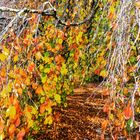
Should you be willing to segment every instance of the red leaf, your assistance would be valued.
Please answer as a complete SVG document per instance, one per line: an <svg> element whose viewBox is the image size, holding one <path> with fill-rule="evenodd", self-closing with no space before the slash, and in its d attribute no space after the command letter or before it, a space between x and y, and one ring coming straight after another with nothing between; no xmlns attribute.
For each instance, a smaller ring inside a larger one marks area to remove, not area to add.
<svg viewBox="0 0 140 140"><path fill-rule="evenodd" d="M35 68L35 64L32 62L31 62L28 67L27 69L29 72L33 72L34 68Z"/></svg>
<svg viewBox="0 0 140 140"><path fill-rule="evenodd" d="M15 121L15 125L17 128L20 124L20 118L18 117Z"/></svg>
<svg viewBox="0 0 140 140"><path fill-rule="evenodd" d="M101 74L100 73L100 69L97 69L93 72L97 75Z"/></svg>

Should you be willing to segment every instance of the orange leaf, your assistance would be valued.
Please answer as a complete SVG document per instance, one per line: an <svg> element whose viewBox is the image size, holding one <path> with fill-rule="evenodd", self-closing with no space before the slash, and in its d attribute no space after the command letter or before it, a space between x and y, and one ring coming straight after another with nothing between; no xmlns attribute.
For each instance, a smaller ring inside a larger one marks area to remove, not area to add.
<svg viewBox="0 0 140 140"><path fill-rule="evenodd" d="M21 81L18 81L16 78L14 86L17 90L20 86L21 84Z"/></svg>
<svg viewBox="0 0 140 140"><path fill-rule="evenodd" d="M34 90L37 89L38 84L36 83L32 83L32 87Z"/></svg>
<svg viewBox="0 0 140 140"><path fill-rule="evenodd" d="M124 95L127 95L129 91L128 88L125 87L123 90Z"/></svg>
<svg viewBox="0 0 140 140"><path fill-rule="evenodd" d="M130 105L130 104L129 102L126 108L125 108L123 112L124 112L125 119L127 119L127 120L131 118L133 114L132 109Z"/></svg>
<svg viewBox="0 0 140 140"><path fill-rule="evenodd" d="M15 125L13 124L11 124L8 129L9 136L12 136L14 133L16 129Z"/></svg>
<svg viewBox="0 0 140 140"><path fill-rule="evenodd" d="M4 68L2 68L0 72L0 76L3 77L7 76L6 75L6 69Z"/></svg>
<svg viewBox="0 0 140 140"><path fill-rule="evenodd" d="M23 127L20 132L19 130L19 133L17 135L17 140L23 140L23 138L25 135L25 129Z"/></svg>
<svg viewBox="0 0 140 140"><path fill-rule="evenodd" d="M32 61L28 66L27 70L29 71L27 72L33 72L33 71L35 67L35 65Z"/></svg>
<svg viewBox="0 0 140 140"><path fill-rule="evenodd" d="M103 108L103 112L108 113L110 108L109 109L109 105L105 104Z"/></svg>
<svg viewBox="0 0 140 140"><path fill-rule="evenodd" d="M103 95L106 96L110 95L109 90L110 89L105 88L107 89L103 89Z"/></svg>
<svg viewBox="0 0 140 140"><path fill-rule="evenodd" d="M42 87L40 86L36 89L35 93L37 94L41 94L43 91Z"/></svg>
<svg viewBox="0 0 140 140"><path fill-rule="evenodd" d="M68 25L66 26L70 26L70 20L68 20L66 24Z"/></svg>
<svg viewBox="0 0 140 140"><path fill-rule="evenodd" d="M109 121L105 120L103 121L101 126L103 130L105 130L107 126L108 122Z"/></svg>
<svg viewBox="0 0 140 140"><path fill-rule="evenodd" d="M23 91L22 88L18 88L17 91L19 95L21 95Z"/></svg>
<svg viewBox="0 0 140 140"><path fill-rule="evenodd" d="M45 109L46 109L44 104L43 103L40 107L40 112L41 114L44 113Z"/></svg>
<svg viewBox="0 0 140 140"><path fill-rule="evenodd" d="M2 121L0 121L0 133L2 133L4 128L4 122Z"/></svg>
<svg viewBox="0 0 140 140"><path fill-rule="evenodd" d="M20 70L20 74L22 78L27 78L27 75L25 71L21 69Z"/></svg>

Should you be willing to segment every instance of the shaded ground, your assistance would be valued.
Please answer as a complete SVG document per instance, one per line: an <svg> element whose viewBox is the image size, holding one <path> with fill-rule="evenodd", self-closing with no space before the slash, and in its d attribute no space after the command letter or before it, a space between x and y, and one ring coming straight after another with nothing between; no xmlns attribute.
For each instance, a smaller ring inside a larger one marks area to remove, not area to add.
<svg viewBox="0 0 140 140"><path fill-rule="evenodd" d="M103 120L106 119L107 115L108 114L103 113L102 109L103 109L104 104L107 100L107 98L102 100L100 94L96 93L98 94L94 95L94 98L89 98L94 89L92 86L92 89L89 85L89 87L79 88L80 89L75 89L75 93L74 96L69 96L68 99L68 108L63 110L62 111L62 118L61 120L62 124L62 128L60 128L59 134L59 138L63 139L64 140L68 139L70 140L74 139L77 140L81 139L86 140L90 140L94 138L99 139L99 137L101 133L100 125Z"/></svg>
<svg viewBox="0 0 140 140"><path fill-rule="evenodd" d="M62 115L61 116L59 122L54 125L55 131L54 129L49 131L48 131L46 135L42 135L36 139L39 140L100 140L102 132L101 127L102 122L107 119L107 115L103 110L104 104L108 102L109 95L102 95L103 93L103 89L99 88L97 88L96 92L95 89L96 85L92 84L88 84L87 86L80 88L75 89L75 94L72 96L68 96L68 105L67 107L60 110L60 107L55 110ZM108 131L109 130L106 130L105 135L105 140L112 140L111 135ZM118 140L128 140L123 137L119 136L120 137L116 139ZM135 140L134 136L132 136L132 140L134 138Z"/></svg>

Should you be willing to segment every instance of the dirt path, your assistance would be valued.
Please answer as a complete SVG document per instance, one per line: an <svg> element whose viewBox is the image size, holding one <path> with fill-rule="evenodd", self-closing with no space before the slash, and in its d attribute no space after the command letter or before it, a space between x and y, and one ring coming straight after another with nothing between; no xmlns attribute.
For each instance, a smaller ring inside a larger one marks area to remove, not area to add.
<svg viewBox="0 0 140 140"><path fill-rule="evenodd" d="M68 108L61 110L62 114L61 125L61 127L58 132L59 132L59 138L63 139L64 140L85 140L100 139L101 131L101 123L107 116L107 114L102 111L104 104L105 103L107 99L101 99L101 94L97 93L93 95L94 97L95 98L87 98L90 97L95 87L89 87L91 86L84 88L75 89L75 93L74 96L69 96L68 99Z"/></svg>
<svg viewBox="0 0 140 140"><path fill-rule="evenodd" d="M107 96L105 97L101 96L101 90L97 90L95 93L95 85L91 84L88 85L84 87L76 88L74 92L76 93L72 96L68 96L67 100L68 105L67 107L60 110L60 107L58 110L56 109L61 115L61 117L60 121L56 126L56 130L55 132L53 131L48 132L47 136L48 136L47 140L97 140L95 139L99 140L102 132L101 127L101 122L106 119L107 115L107 114L103 112L103 107L105 103L106 101L107 103ZM89 98L92 94L94 97ZM44 135L44 138L42 137L41 139L46 139Z"/></svg>
<svg viewBox="0 0 140 140"><path fill-rule="evenodd" d="M108 102L109 95L103 95L103 91L105 91L104 89L100 88L96 88L96 85L92 84L88 84L87 86L83 87L77 88L73 91L76 93L72 96L68 96L67 100L68 106L65 108L56 108L56 112L61 115L59 123L56 123L55 128L57 129L53 129L47 132L47 134L43 135L42 135L35 140L100 140L102 132L101 125L104 120L106 120L108 115L103 110L104 105ZM107 128L105 134L105 140L112 140L110 132ZM123 137L121 137L117 140L127 140ZM97 89L96 91L94 90Z"/></svg>

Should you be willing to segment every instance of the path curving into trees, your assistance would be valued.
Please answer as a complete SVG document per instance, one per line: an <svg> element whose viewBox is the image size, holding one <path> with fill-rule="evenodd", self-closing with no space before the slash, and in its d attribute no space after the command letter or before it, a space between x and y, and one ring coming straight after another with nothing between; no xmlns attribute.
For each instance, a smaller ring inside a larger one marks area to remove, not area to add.
<svg viewBox="0 0 140 140"><path fill-rule="evenodd" d="M135 129L132 134L128 136L121 130L115 130L115 123L113 124L114 128L112 127L111 129L110 124L107 124L105 132L104 131L104 125L108 118L108 114L105 109L106 105L109 100L109 97L107 93L106 95L106 89L102 87L102 88L97 86L97 84L95 84L91 83L81 87L75 88L74 92L75 94L71 96L71 95L67 97L67 107L63 108L55 108L55 110L59 116L57 124L53 126L45 132L39 134L35 136L36 140L44 139L51 140L59 140L57 139L66 140L103 140L101 139L110 140L115 139L122 140L126 140L127 138L132 140L137 138L138 140L139 136L138 129ZM139 119L138 115L136 119Z"/></svg>

